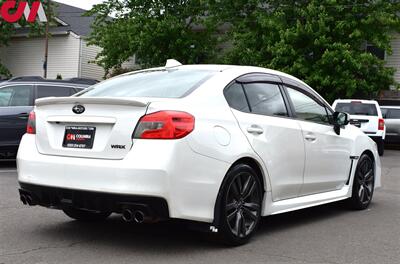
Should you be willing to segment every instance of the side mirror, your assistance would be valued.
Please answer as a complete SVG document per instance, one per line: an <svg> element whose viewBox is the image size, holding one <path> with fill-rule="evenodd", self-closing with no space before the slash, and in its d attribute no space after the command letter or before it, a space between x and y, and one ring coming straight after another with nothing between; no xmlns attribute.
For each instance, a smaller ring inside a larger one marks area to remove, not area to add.
<svg viewBox="0 0 400 264"><path fill-rule="evenodd" d="M341 127L345 126L349 124L350 118L348 114L343 112L335 112L333 115L333 121L334 129L336 133L336 134L340 135L340 131Z"/></svg>

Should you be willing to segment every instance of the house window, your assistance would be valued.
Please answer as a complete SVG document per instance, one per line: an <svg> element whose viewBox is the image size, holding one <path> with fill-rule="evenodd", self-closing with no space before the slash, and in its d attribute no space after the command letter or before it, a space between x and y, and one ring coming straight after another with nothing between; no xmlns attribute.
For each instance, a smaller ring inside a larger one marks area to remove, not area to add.
<svg viewBox="0 0 400 264"><path fill-rule="evenodd" d="M369 44L367 44L366 48L366 52L368 52L380 59L383 60L385 60L385 50L379 48L373 45Z"/></svg>

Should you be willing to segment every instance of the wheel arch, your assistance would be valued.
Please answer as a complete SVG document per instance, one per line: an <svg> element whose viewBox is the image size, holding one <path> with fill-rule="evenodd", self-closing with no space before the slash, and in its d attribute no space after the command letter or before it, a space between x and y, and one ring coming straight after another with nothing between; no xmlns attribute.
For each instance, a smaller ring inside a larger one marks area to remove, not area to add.
<svg viewBox="0 0 400 264"><path fill-rule="evenodd" d="M366 155L372 159L374 168L375 176L377 171L376 161L377 163L375 155L373 153L370 149L367 149L365 150L361 153L360 157L365 154Z"/></svg>
<svg viewBox="0 0 400 264"><path fill-rule="evenodd" d="M349 181L351 180L352 185L354 181L356 176L357 171L356 171L359 164L359 162L360 158L364 155L367 155L373 162L375 172L375 174L377 169L376 164L376 158L373 153L370 149L366 149L360 153L356 161L353 165L355 167L353 177L348 180Z"/></svg>
<svg viewBox="0 0 400 264"><path fill-rule="evenodd" d="M367 135L363 134L356 134L353 140L353 146L352 155L355 156L360 157L364 154L366 154L376 163L377 159L379 159L378 150L377 152L376 144L373 139L369 138ZM361 133L363 132L359 131L357 132Z"/></svg>
<svg viewBox="0 0 400 264"><path fill-rule="evenodd" d="M372 151L368 149L364 150L360 156L360 157L365 154L369 156L373 161L374 163L376 162L375 157Z"/></svg>
<svg viewBox="0 0 400 264"><path fill-rule="evenodd" d="M222 193L222 189L227 179L227 175L230 170L234 167L239 164L244 164L248 165L253 168L256 172L259 179L263 187L263 198L265 194L267 189L267 181L265 173L264 173L262 165L255 159L247 156L248 157L243 157L237 160L231 165L227 171L221 184L220 185L219 189L214 208L214 215L213 226L218 228L220 220L220 209L219 211L221 201Z"/></svg>

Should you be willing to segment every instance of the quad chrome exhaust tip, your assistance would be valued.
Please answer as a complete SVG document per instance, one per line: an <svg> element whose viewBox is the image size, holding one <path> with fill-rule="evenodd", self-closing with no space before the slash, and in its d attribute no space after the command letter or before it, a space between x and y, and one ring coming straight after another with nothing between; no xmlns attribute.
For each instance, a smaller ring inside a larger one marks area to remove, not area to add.
<svg viewBox="0 0 400 264"><path fill-rule="evenodd" d="M145 215L142 211L138 210L134 212L134 221L137 223L143 223L145 220Z"/></svg>
<svg viewBox="0 0 400 264"><path fill-rule="evenodd" d="M21 202L25 205L27 205L26 196L22 194L21 193L20 198Z"/></svg>
<svg viewBox="0 0 400 264"><path fill-rule="evenodd" d="M130 209L124 209L122 213L122 219L126 222L132 222L141 223L145 222L146 218L145 214L143 211L139 210L134 210L134 211Z"/></svg>
<svg viewBox="0 0 400 264"><path fill-rule="evenodd" d="M132 222L133 220L133 212L129 209L125 209L124 211L123 209L122 215L122 219L126 222Z"/></svg>
<svg viewBox="0 0 400 264"><path fill-rule="evenodd" d="M21 202L25 205L33 206L37 205L37 203L32 196L33 195L27 194L20 194L20 198Z"/></svg>

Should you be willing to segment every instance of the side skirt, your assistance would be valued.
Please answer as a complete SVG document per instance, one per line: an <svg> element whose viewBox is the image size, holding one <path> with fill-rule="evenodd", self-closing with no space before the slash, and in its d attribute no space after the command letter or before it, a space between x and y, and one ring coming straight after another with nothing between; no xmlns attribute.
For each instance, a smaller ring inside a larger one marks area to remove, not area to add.
<svg viewBox="0 0 400 264"><path fill-rule="evenodd" d="M349 157L352 161L350 169L349 176L346 183L342 189L328 192L321 193L298 197L290 199L273 202L271 192L267 192L264 197L264 209L262 214L263 216L274 215L283 213L302 209L316 206L330 203L347 199L352 196L353 179L354 179L357 163L358 156Z"/></svg>
<svg viewBox="0 0 400 264"><path fill-rule="evenodd" d="M351 185L345 185L342 189L334 191L316 194L299 197L270 203L267 203L264 211L263 216L279 214L283 213L302 209L306 208L320 205L334 202L347 199L351 196ZM270 196L269 192L266 196Z"/></svg>

